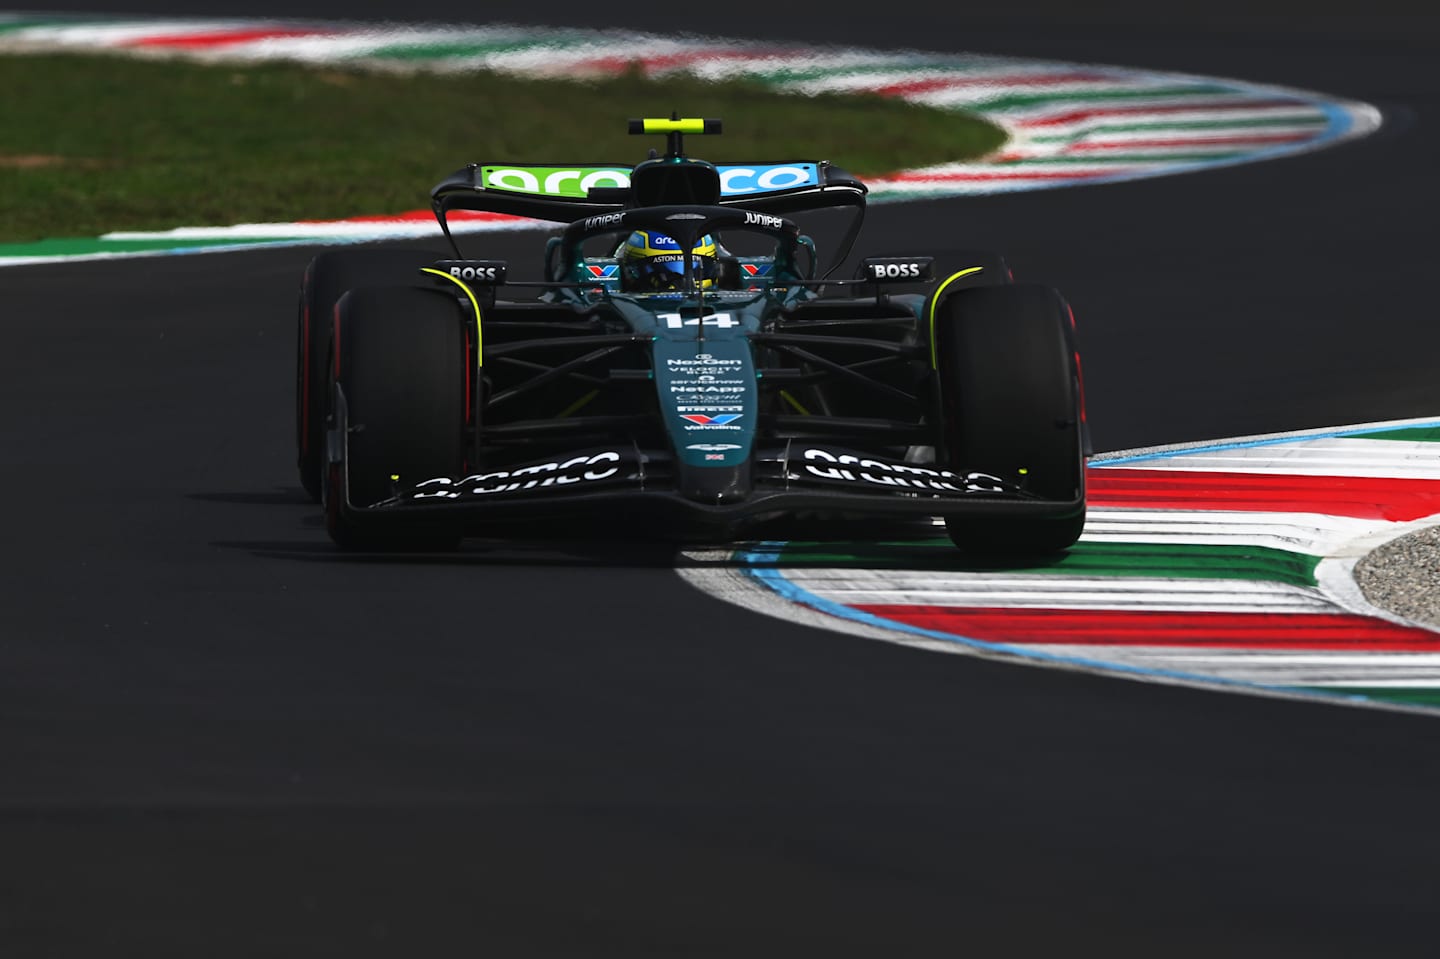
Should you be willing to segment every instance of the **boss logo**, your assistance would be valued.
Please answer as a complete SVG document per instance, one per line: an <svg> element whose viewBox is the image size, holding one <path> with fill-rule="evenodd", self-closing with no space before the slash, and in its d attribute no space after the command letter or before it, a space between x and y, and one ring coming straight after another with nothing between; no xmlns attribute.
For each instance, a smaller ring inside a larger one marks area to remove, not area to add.
<svg viewBox="0 0 1440 959"><path fill-rule="evenodd" d="M493 284L500 284L504 282L507 274L507 264L503 261L467 260L449 260L436 263L435 268L454 279L464 283Z"/></svg>
<svg viewBox="0 0 1440 959"><path fill-rule="evenodd" d="M870 258L863 261L860 276L874 281L895 280L928 280L932 278L932 257L916 257L914 258Z"/></svg>

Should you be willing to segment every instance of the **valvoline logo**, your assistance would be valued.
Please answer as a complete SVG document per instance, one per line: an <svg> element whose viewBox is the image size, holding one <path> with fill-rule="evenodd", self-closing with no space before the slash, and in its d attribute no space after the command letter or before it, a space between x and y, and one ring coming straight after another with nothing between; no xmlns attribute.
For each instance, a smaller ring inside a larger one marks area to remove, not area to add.
<svg viewBox="0 0 1440 959"><path fill-rule="evenodd" d="M618 265L610 264L612 265L588 265L587 268L595 279L612 279L618 274Z"/></svg>
<svg viewBox="0 0 1440 959"><path fill-rule="evenodd" d="M696 414L685 414L680 418L702 426L723 426L739 418L741 414L734 413L713 416Z"/></svg>

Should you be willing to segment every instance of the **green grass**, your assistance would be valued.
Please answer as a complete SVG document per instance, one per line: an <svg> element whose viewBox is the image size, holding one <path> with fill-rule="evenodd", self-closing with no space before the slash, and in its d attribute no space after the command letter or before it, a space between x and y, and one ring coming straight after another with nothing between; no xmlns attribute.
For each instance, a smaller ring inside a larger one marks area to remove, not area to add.
<svg viewBox="0 0 1440 959"><path fill-rule="evenodd" d="M637 161L662 139L627 136L624 120L640 116L719 116L727 127L720 137L687 139L687 153L713 160L827 159L862 177L981 155L1002 143L1002 132L976 118L871 95L808 97L785 95L758 83L708 83L685 77L655 82L635 73L596 82L523 80L496 74L382 73L288 65L225 66L104 56L0 56L0 241L26 242L46 237L94 235L111 230L326 218L397 212L427 207L430 187L468 162Z"/></svg>

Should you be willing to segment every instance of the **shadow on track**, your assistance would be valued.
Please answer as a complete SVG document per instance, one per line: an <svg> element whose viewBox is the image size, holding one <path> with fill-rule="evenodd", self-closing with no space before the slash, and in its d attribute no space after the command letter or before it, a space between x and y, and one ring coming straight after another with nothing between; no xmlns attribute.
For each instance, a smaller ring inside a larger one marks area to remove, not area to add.
<svg viewBox="0 0 1440 959"><path fill-rule="evenodd" d="M257 557L309 562L420 565L498 565L657 568L771 565L781 561L791 568L818 567L975 571L1050 567L1064 561L1064 554L1034 558L974 556L956 551L941 527L925 521L807 515L775 518L748 526L732 539L699 539L663 526L642 526L622 517L574 517L498 527L491 534L467 537L455 551L348 552L337 549L324 533L322 516L299 487L287 487L268 492L211 492L187 494L188 499L248 506L308 506L299 523L306 531L302 539L210 540L213 547L251 552Z"/></svg>

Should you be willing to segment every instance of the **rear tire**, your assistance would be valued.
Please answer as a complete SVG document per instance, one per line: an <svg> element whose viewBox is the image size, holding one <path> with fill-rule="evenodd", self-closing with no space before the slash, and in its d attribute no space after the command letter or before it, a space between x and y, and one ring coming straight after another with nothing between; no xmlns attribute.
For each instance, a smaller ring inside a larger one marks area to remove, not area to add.
<svg viewBox="0 0 1440 959"><path fill-rule="evenodd" d="M346 293L337 304L332 333L336 355L331 378L343 392L346 405L346 456L344 464L331 464L326 493L327 528L336 544L349 549L453 549L461 539L458 533L435 528L378 533L347 517L339 507L347 499L355 507L368 507L392 497L396 490L435 477L457 477L464 469L468 363L462 312L455 298L444 291L405 287L365 287Z"/></svg>
<svg viewBox="0 0 1440 959"><path fill-rule="evenodd" d="M308 263L301 285L297 327L296 396L296 430L297 464L302 486L313 500L320 500L324 451L327 368L330 332L334 305L347 290L364 285L402 284L419 280L418 270L446 256L435 251L392 247L332 250L317 255Z"/></svg>
<svg viewBox="0 0 1440 959"><path fill-rule="evenodd" d="M935 309L935 354L942 464L953 468L986 472L1017 484L1049 500L1081 501L1075 513L1056 518L950 516L945 519L950 538L960 549L1005 554L1046 554L1066 549L1080 537L1085 521L1084 495L1083 412L1071 310L1056 290L1036 285L1007 285L966 289L946 295Z"/></svg>

